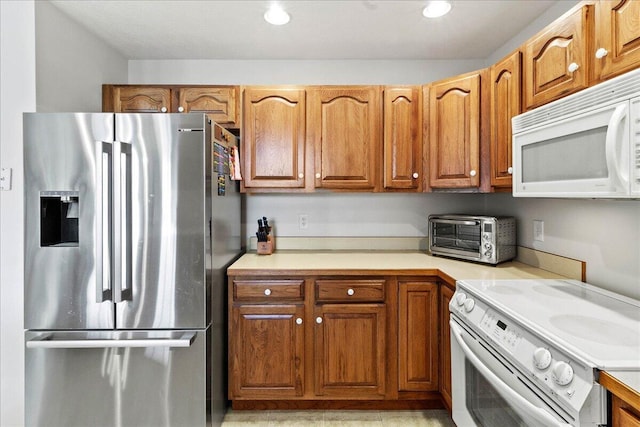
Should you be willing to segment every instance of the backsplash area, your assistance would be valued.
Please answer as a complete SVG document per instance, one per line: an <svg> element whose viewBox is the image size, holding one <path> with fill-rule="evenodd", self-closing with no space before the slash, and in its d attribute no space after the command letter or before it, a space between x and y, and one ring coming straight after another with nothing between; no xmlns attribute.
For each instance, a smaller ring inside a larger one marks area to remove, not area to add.
<svg viewBox="0 0 640 427"><path fill-rule="evenodd" d="M469 213L491 215L511 215L517 218L518 245L587 262L587 282L640 300L640 201L542 199L513 198L510 194L425 193L421 194L319 193L313 194L288 194L250 195L246 197L245 216L248 231L255 229L254 219L265 215L271 219L275 237L372 237L425 238L428 232L426 219L429 214L442 213ZM544 241L533 240L533 220L544 220ZM394 239L394 245L409 242L421 250L421 240ZM306 228L299 228L299 215L307 215ZM360 240L374 249L379 239ZM247 247L250 247L252 233L247 233Z"/></svg>

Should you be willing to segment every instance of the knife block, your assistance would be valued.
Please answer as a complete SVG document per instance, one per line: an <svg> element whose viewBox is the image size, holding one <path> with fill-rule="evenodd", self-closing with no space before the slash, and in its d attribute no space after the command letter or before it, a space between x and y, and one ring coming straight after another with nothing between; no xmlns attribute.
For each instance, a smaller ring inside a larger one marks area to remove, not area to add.
<svg viewBox="0 0 640 427"><path fill-rule="evenodd" d="M257 242L257 253L261 255L268 255L272 254L275 249L275 242L272 236L268 234L266 242Z"/></svg>

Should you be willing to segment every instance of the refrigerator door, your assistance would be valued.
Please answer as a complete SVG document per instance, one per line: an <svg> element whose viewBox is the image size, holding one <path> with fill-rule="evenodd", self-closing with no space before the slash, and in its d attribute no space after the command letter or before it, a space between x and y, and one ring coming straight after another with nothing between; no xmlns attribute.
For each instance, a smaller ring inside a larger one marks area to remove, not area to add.
<svg viewBox="0 0 640 427"><path fill-rule="evenodd" d="M116 304L116 327L124 329L162 329L205 328L209 322L206 316L208 290L206 284L205 238L209 237L209 219L205 214L205 161L208 155L204 135L204 114L116 114L116 142L114 146L114 230L116 246L114 260L114 300Z"/></svg>
<svg viewBox="0 0 640 427"><path fill-rule="evenodd" d="M205 426L207 418L206 394L207 380L206 375L207 363L206 352L208 331L160 331L26 332L26 426L83 426Z"/></svg>
<svg viewBox="0 0 640 427"><path fill-rule="evenodd" d="M110 182L114 128L113 114L55 113L25 113L23 117L24 134L25 226L25 290L25 329L112 329L114 325L114 307L111 301L110 258L111 251L109 201L111 194Z"/></svg>

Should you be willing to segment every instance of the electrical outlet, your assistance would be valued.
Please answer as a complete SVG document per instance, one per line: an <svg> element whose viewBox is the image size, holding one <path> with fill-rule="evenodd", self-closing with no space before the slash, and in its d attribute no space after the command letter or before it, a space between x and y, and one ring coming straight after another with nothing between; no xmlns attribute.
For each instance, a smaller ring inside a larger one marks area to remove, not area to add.
<svg viewBox="0 0 640 427"><path fill-rule="evenodd" d="M533 240L536 241L544 241L544 221L540 220L533 220Z"/></svg>
<svg viewBox="0 0 640 427"><path fill-rule="evenodd" d="M300 230L303 230L308 229L308 214L299 214L298 217L298 225Z"/></svg>

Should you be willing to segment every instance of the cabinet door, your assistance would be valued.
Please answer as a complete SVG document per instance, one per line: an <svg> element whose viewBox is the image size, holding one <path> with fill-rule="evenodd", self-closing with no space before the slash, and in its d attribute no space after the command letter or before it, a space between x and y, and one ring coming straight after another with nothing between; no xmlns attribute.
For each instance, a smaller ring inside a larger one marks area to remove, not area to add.
<svg viewBox="0 0 640 427"><path fill-rule="evenodd" d="M230 328L229 366L230 384L229 388L230 398L278 398L303 396L304 390L304 307L301 303L294 305L242 305L233 307Z"/></svg>
<svg viewBox="0 0 640 427"><path fill-rule="evenodd" d="M111 86L103 88L103 111L112 111L118 113L145 113L168 112L171 110L171 90L168 88L162 88L139 86Z"/></svg>
<svg viewBox="0 0 640 427"><path fill-rule="evenodd" d="M521 113L520 95L521 91L521 80L520 76L521 62L521 53L517 51L491 67L491 133L490 140L491 162L491 186L512 188L512 137L511 118Z"/></svg>
<svg viewBox="0 0 640 427"><path fill-rule="evenodd" d="M385 350L386 320L386 309L384 304L324 304L316 307L315 314L314 355L315 385L315 393L320 396L347 397L358 399L383 399L385 392L386 354Z"/></svg>
<svg viewBox="0 0 640 427"><path fill-rule="evenodd" d="M313 88L309 94L309 135L315 148L315 187L342 189L367 190L379 190L379 176L378 169L381 163L381 112L380 89L376 87L335 87L333 88Z"/></svg>
<svg viewBox="0 0 640 427"><path fill-rule="evenodd" d="M458 77L441 81L433 84L430 89L430 136L429 140L430 148L430 186L434 188L453 188L476 187L480 185L480 170L481 110L480 95L481 73L472 73Z"/></svg>
<svg viewBox="0 0 640 427"><path fill-rule="evenodd" d="M449 303L455 292L444 284L440 286L440 299L439 303L440 319L440 382L440 392L446 405L450 412L452 407L451 378L451 349L449 319Z"/></svg>
<svg viewBox="0 0 640 427"><path fill-rule="evenodd" d="M244 187L249 188L263 187L284 188L305 188L305 146L306 142L305 123L305 89L273 89L245 88L244 93L243 119L244 157Z"/></svg>
<svg viewBox="0 0 640 427"><path fill-rule="evenodd" d="M384 91L383 103L384 131L384 189L411 189L420 191L422 186L422 136L421 129L422 125L421 112L420 87L387 87Z"/></svg>
<svg viewBox="0 0 640 427"><path fill-rule="evenodd" d="M177 99L177 106L175 111L180 112L191 112L206 113L210 119L218 123L229 124L234 124L238 121L237 114L237 87L180 87L175 90Z"/></svg>
<svg viewBox="0 0 640 427"><path fill-rule="evenodd" d="M593 52L595 56L594 63L595 74L597 79L604 80L640 66L640 1L634 0L619 0L611 1L601 0L596 3L595 37L596 41Z"/></svg>
<svg viewBox="0 0 640 427"><path fill-rule="evenodd" d="M398 349L399 391L427 391L438 390L438 323L439 319L438 310L438 284L433 282L399 282L399 325Z"/></svg>
<svg viewBox="0 0 640 427"><path fill-rule="evenodd" d="M526 109L531 109L587 87L590 79L589 70L591 65L590 40L592 30L593 14L593 5L586 5L550 25L542 32L528 41L524 48L524 100Z"/></svg>
<svg viewBox="0 0 640 427"><path fill-rule="evenodd" d="M611 408L612 427L640 427L640 411L638 408L639 405L636 399L636 404L632 406L632 404L628 403L615 395L611 395L612 409ZM634 394L630 394L630 398L635 398Z"/></svg>

